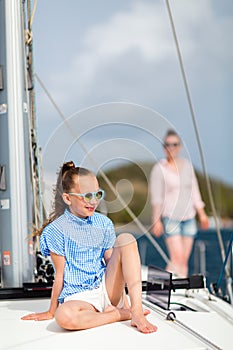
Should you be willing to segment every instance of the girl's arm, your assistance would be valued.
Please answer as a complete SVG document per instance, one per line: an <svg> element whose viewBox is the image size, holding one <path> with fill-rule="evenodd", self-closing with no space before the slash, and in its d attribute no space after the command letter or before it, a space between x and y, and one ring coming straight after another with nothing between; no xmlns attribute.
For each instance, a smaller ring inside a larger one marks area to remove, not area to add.
<svg viewBox="0 0 233 350"><path fill-rule="evenodd" d="M58 306L58 298L62 290L64 281L64 272L65 262L65 258L64 256L60 256L52 252L50 253L56 273L54 282L52 290L50 306L49 312L52 316L53 317L56 310Z"/></svg>
<svg viewBox="0 0 233 350"><path fill-rule="evenodd" d="M111 248L107 250L104 252L104 260L106 264L107 265L109 261L112 254L113 248Z"/></svg>
<svg viewBox="0 0 233 350"><path fill-rule="evenodd" d="M62 290L63 286L64 276L65 258L64 256L60 256L52 252L50 252L51 258L53 262L55 269L56 273L55 278L53 285L49 310L45 312L29 314L20 318L23 320L34 320L38 321L52 319L58 306L58 298Z"/></svg>

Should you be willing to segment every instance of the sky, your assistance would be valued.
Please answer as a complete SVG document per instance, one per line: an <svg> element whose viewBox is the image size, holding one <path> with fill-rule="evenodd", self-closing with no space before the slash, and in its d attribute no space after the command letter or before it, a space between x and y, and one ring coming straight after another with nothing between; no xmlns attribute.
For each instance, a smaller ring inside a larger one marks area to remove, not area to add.
<svg viewBox="0 0 233 350"><path fill-rule="evenodd" d="M181 136L184 148L183 155L189 158L198 170L203 171L197 139L186 95L165 1L157 0L81 1L77 0L61 1L49 0L38 0L33 25L34 62L36 95L36 105L39 143L42 149L43 173L46 188L54 182L57 169L64 161L73 159L77 165L83 165L95 171L116 167L120 163L150 161L154 162L163 157L162 138L168 128L174 128ZM233 124L232 112L233 102L233 47L232 43L233 23L233 0L171 0L170 4L193 106L207 174L233 186L232 136Z"/></svg>

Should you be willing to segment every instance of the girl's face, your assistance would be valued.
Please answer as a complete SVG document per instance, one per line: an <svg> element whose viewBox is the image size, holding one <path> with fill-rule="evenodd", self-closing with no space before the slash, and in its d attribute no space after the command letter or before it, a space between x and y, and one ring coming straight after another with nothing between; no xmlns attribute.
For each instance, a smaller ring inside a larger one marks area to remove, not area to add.
<svg viewBox="0 0 233 350"><path fill-rule="evenodd" d="M181 143L179 137L175 135L171 135L167 137L164 143L164 149L168 160L174 159L177 158L180 152L181 148Z"/></svg>
<svg viewBox="0 0 233 350"><path fill-rule="evenodd" d="M81 196L76 196L71 194L63 193L63 199L69 207L71 213L76 216L83 218L93 215L97 206L98 206L99 202L94 196L89 203L85 202L84 198ZM96 192L100 189L96 177L90 174L86 176L74 176L74 186L71 188L70 192L77 194L82 194L90 192Z"/></svg>

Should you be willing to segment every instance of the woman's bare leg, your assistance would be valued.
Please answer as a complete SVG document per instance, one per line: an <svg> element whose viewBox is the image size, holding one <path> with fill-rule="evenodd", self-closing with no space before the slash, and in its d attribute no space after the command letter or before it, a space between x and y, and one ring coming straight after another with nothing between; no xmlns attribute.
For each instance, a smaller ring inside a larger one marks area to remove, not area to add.
<svg viewBox="0 0 233 350"><path fill-rule="evenodd" d="M184 268L183 273L186 278L188 274L188 265L190 256L192 251L194 241L194 237L184 236L182 237L183 253L183 264Z"/></svg>
<svg viewBox="0 0 233 350"><path fill-rule="evenodd" d="M145 316L142 307L142 295L141 272L141 264L136 239L130 234L120 234L117 238L110 261L108 263L105 278L106 287L110 300L113 305L117 305L122 295L122 291L124 290L125 283L127 284L128 292L130 300L132 317L132 326L138 327L138 330L144 333L156 332L157 327L149 322Z"/></svg>
<svg viewBox="0 0 233 350"><path fill-rule="evenodd" d="M193 237L183 237L180 235L177 235L166 238L166 243L168 250L170 258L171 265L168 265L166 268L167 270L175 273L181 277L187 277L188 271L188 263L192 248L193 244Z"/></svg>

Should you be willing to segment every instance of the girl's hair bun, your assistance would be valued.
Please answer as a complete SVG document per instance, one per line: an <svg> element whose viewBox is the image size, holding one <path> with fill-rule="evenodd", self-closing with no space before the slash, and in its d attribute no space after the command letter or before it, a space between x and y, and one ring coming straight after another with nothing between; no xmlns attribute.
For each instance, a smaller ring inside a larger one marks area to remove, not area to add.
<svg viewBox="0 0 233 350"><path fill-rule="evenodd" d="M69 161L65 163L64 163L62 167L62 176L68 171L71 169L75 168L75 165L73 161Z"/></svg>

